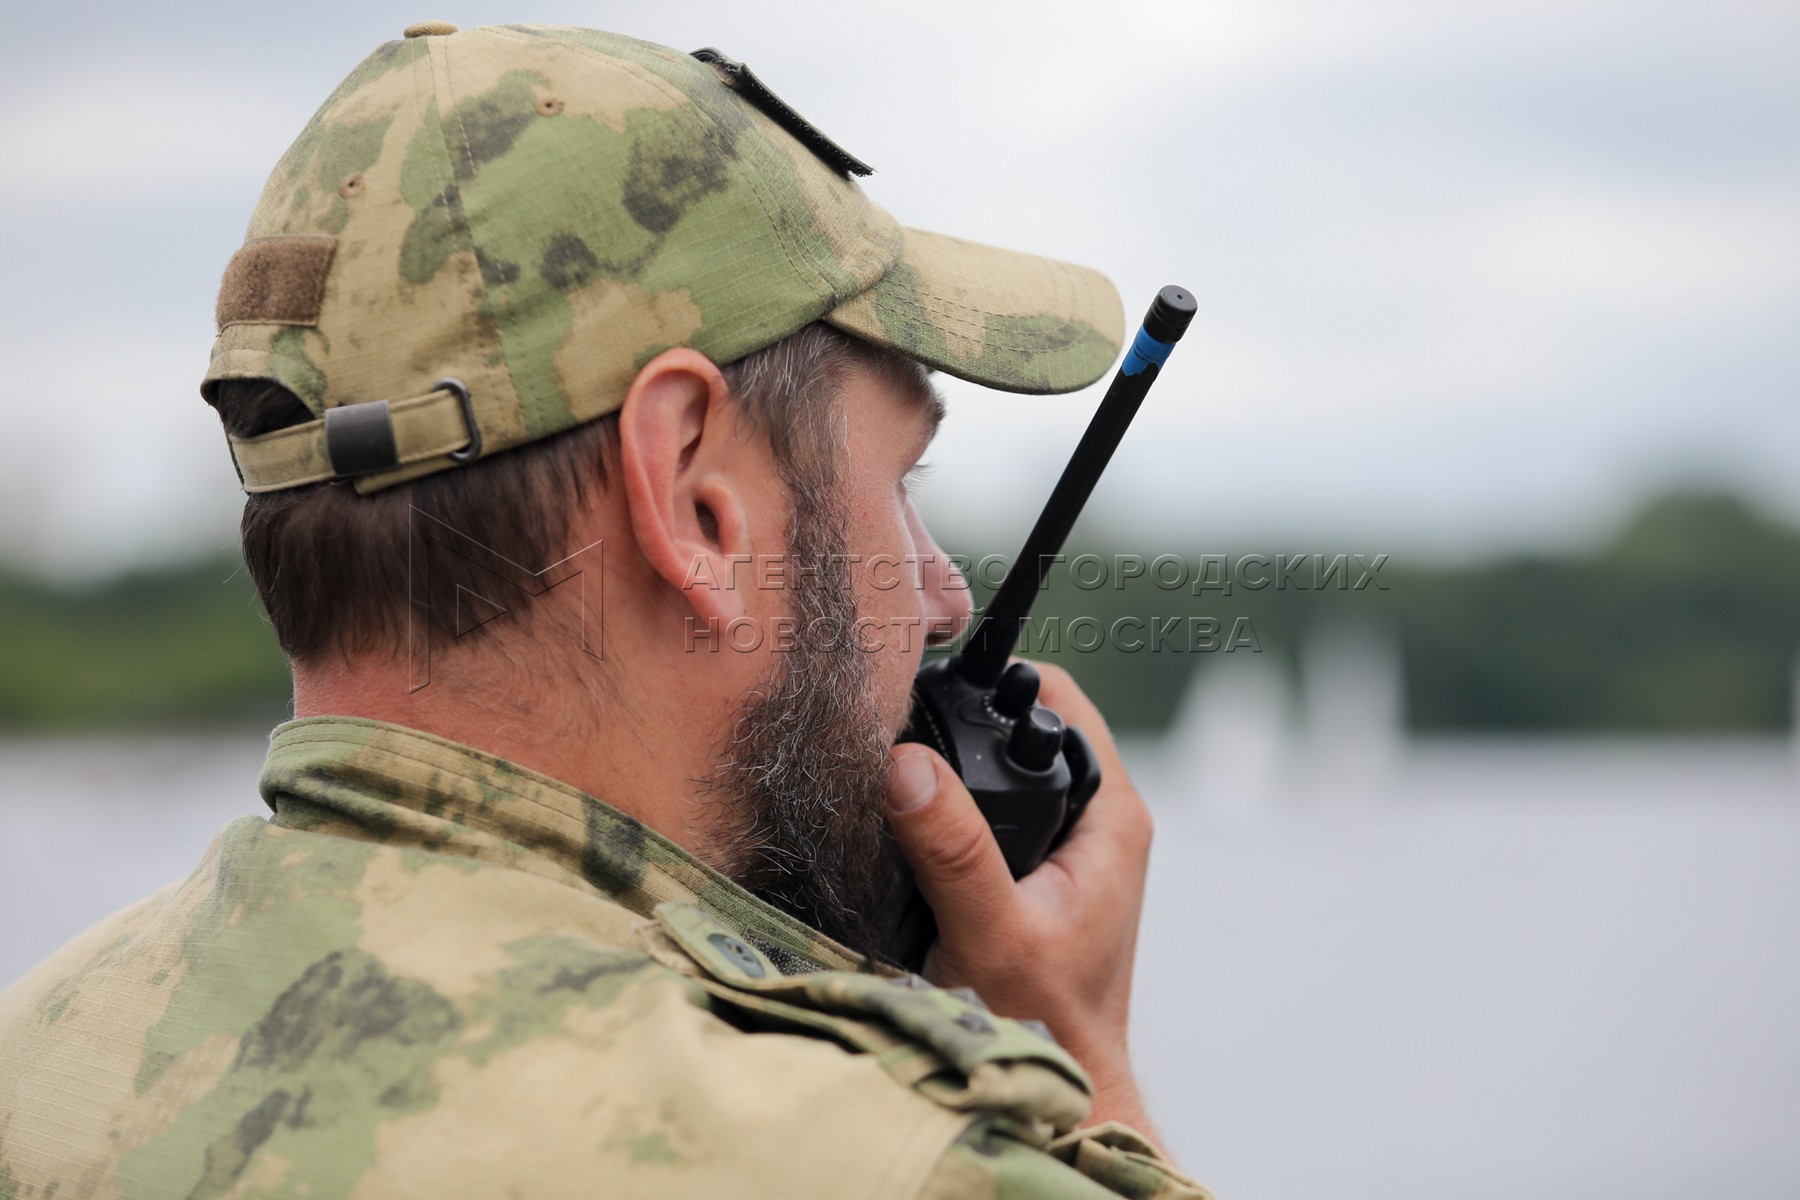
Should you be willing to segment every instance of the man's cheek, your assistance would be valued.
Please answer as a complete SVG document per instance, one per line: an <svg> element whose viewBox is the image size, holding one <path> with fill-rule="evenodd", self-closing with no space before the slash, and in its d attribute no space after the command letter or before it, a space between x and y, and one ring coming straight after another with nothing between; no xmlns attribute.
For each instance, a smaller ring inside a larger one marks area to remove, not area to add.
<svg viewBox="0 0 1800 1200"><path fill-rule="evenodd" d="M905 651L903 641L871 647L868 651L873 661L871 675L875 683L880 714L891 737L897 737L910 715L912 685L916 656Z"/></svg>

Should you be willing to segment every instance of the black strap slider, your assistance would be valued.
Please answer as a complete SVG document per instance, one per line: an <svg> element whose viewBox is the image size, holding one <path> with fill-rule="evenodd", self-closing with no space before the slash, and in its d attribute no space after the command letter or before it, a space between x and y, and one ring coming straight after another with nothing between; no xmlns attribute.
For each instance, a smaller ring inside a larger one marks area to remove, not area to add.
<svg viewBox="0 0 1800 1200"><path fill-rule="evenodd" d="M338 406L327 410L324 417L326 450L334 471L339 477L356 476L394 468L400 464L388 400Z"/></svg>
<svg viewBox="0 0 1800 1200"><path fill-rule="evenodd" d="M448 457L460 464L474 461L480 457L482 450L482 434L476 419L469 390L462 381L453 377L444 377L433 385L433 392L448 390L457 398L469 434L469 443L463 449L451 452Z"/></svg>
<svg viewBox="0 0 1800 1200"><path fill-rule="evenodd" d="M711 66L722 82L769 117L835 170L848 175L867 176L873 173L873 168L844 150L767 88L744 63L725 56L716 49L708 47L691 52L693 57Z"/></svg>

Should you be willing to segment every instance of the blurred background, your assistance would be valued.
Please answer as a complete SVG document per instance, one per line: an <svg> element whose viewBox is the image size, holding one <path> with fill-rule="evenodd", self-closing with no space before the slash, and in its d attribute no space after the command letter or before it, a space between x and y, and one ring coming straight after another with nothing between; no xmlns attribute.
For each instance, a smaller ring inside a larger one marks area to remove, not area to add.
<svg viewBox="0 0 1800 1200"><path fill-rule="evenodd" d="M1795 702L1800 580L1800 11L1790 0L1094 3L849 5L340 3L276 6L56 4L14 12L0 56L0 353L10 376L0 460L0 986L94 919L189 871L218 825L261 808L254 789L267 729L287 714L286 672L234 554L238 490L215 420L194 391L210 346L213 291L269 169L324 95L372 47L419 19L587 24L735 56L878 173L865 186L905 223L1091 263L1118 281L1132 320L1167 281L1193 289L1201 310L1075 535L1110 571L1091 591L1060 575L1040 604L1040 642L1076 617L1179 624L1170 644L1056 650L1113 719L1159 820L1133 1037L1152 1107L1180 1161L1227 1200L1313 1196L1790 1197L1800 1191L1800 814ZM1004 397L946 380L951 409L920 504L943 544L970 557L1015 551L1098 396ZM1305 558L1282 586L1171 590L1120 571L1117 556ZM1192 617L1220 623L1215 650L1187 638Z"/></svg>

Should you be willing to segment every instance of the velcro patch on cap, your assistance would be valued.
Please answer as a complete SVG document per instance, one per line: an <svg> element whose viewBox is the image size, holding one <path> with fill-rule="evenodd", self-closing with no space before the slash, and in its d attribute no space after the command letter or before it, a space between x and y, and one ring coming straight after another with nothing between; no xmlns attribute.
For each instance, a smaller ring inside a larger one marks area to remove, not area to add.
<svg viewBox="0 0 1800 1200"><path fill-rule="evenodd" d="M216 319L219 330L235 324L273 324L317 326L327 278L338 241L331 236L281 235L251 239L233 255L224 273L216 307Z"/></svg>

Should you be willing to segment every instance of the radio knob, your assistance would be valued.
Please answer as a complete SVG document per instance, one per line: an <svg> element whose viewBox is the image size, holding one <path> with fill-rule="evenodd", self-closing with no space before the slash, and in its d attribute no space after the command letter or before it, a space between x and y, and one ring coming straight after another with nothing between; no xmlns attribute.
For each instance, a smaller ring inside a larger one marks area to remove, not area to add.
<svg viewBox="0 0 1800 1200"><path fill-rule="evenodd" d="M1017 662L1008 666L995 685L992 702L995 711L1005 717L1016 719L1023 717L1035 704L1039 692L1040 678L1036 668L1026 662Z"/></svg>
<svg viewBox="0 0 1800 1200"><path fill-rule="evenodd" d="M1053 711L1040 707L1034 707L1015 724L1006 744L1006 756L1020 769L1030 772L1043 772L1053 766L1061 749L1064 729L1062 721Z"/></svg>

